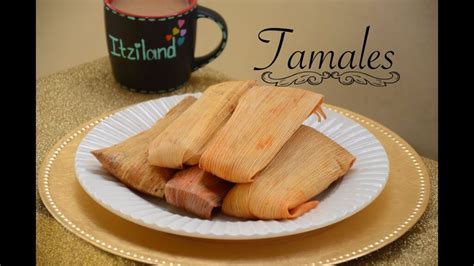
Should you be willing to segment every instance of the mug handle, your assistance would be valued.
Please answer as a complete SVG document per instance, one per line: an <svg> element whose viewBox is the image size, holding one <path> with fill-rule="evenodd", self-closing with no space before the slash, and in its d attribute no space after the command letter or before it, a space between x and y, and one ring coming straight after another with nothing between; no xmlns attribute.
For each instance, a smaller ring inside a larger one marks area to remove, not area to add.
<svg viewBox="0 0 474 266"><path fill-rule="evenodd" d="M212 51L208 54L200 57L196 57L194 60L193 71L198 69L209 63L219 56L224 49L226 45L228 36L227 26L225 21L221 15L214 11L208 8L201 6L197 6L196 10L198 19L203 18L207 18L212 20L218 25L222 32L222 38L220 44Z"/></svg>

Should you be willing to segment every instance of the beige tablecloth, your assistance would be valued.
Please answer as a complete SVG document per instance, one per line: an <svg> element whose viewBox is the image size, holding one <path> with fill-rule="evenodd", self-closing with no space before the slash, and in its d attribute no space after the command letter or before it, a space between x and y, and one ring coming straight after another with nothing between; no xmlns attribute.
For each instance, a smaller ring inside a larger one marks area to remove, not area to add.
<svg viewBox="0 0 474 266"><path fill-rule="evenodd" d="M59 139L79 125L108 111L150 99L177 94L200 91L212 84L227 80L226 76L209 68L204 68L193 73L189 82L182 88L172 93L151 95L140 94L129 92L123 89L114 81L109 62L107 58L102 58L95 61L78 66L37 80L37 118L36 123L37 129L37 156L36 160L38 168L47 152ZM409 264L428 265L438 261L438 162L424 158L425 163L430 173L431 191L429 206L421 219L409 232L393 243L373 253L348 263L358 265L405 265ZM37 264L42 265L127 265L142 264L110 254L91 245L74 235L61 226L49 213L36 192L36 234Z"/></svg>

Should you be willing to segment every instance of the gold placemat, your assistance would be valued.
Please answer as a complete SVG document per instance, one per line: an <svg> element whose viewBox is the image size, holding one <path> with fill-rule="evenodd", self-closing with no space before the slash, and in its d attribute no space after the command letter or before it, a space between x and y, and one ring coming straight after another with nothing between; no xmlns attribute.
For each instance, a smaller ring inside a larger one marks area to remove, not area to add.
<svg viewBox="0 0 474 266"><path fill-rule="evenodd" d="M69 70L41 79L37 81L37 168L40 165L47 151L64 135L82 123L105 112L149 99L165 96L166 95L145 95L132 93L124 90L113 80L109 63L106 57L93 62L78 66ZM37 193L37 264L125 264L130 265L138 263L107 253L91 245L70 233L55 220L44 207ZM437 261L437 163L430 160L424 160L430 172L432 186L430 204L422 219L402 238L374 253L352 262L352 264L408 264L431 264ZM205 68L194 73L189 83L181 89L168 95L199 91L212 84L229 79L219 73L208 68Z"/></svg>

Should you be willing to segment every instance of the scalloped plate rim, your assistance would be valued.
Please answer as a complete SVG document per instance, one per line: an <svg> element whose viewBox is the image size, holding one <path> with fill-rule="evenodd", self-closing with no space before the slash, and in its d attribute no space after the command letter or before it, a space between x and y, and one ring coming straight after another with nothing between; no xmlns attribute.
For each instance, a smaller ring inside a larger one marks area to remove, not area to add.
<svg viewBox="0 0 474 266"><path fill-rule="evenodd" d="M262 239L280 237L299 234L320 229L339 222L361 211L369 205L379 196L386 186L389 176L390 163L385 149L378 139L369 131L359 124L339 114L335 114L344 118L365 130L372 138L376 140L378 146L382 147L383 155L387 168L387 172L381 187L370 198L360 205L355 210L350 211L336 219L330 219L316 226L311 226L301 227L294 230L286 229L276 233L269 230L265 233L259 233L257 232L249 234L244 233L230 234L225 232L222 234L216 234L212 232L206 233L201 233L197 231L189 232L183 229L173 229L167 226L163 226L152 223L148 223L140 218L135 218L115 208L100 198L95 196L94 192L90 191L88 186L83 183L78 165L81 163L78 159L77 153L81 150L83 143L95 128L120 113L135 107L139 105L148 104L155 101L160 102L174 99L178 100L188 96L192 96L199 97L203 93L185 93L187 94L176 95L149 100L128 106L114 113L90 130L87 134L81 141L76 152L75 163L76 178L81 186L90 197L100 205L109 211L122 218L145 227L171 234L189 237L223 240L243 240ZM208 221L203 219L192 217L187 217L189 218L204 221ZM179 216L181 215L168 212L173 215ZM218 222L226 223L229 221L219 221ZM263 220L256 220L259 221L268 222ZM242 223L246 221L238 221ZM121 183L117 181L116 183ZM166 210L161 210L165 212ZM133 193L132 191L128 188Z"/></svg>

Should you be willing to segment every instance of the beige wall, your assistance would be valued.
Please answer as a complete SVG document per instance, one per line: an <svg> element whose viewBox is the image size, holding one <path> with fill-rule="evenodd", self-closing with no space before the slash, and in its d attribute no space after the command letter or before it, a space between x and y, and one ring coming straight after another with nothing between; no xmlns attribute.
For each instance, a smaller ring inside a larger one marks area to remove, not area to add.
<svg viewBox="0 0 474 266"><path fill-rule="evenodd" d="M324 1L278 0L253 1L221 0L200 0L200 4L216 10L226 18L229 28L229 43L224 53L209 66L238 79L260 79L261 72L253 71L254 66L266 66L273 56L276 39L272 39L273 43L264 44L257 40L257 32L268 27L286 27L294 29L294 33L287 35L279 61L272 66L271 71L280 76L291 74L284 60L294 50L339 51L360 50L366 25L371 27L367 49L395 50L394 63L391 70L398 71L401 76L400 82L384 87L377 87L362 85L343 86L335 80L327 80L317 86L305 85L301 87L324 93L328 102L355 111L379 121L399 134L415 147L421 155L437 159L437 128L438 124L437 107L437 0L328 0ZM107 54L104 32L102 5L100 0L84 0L79 2L70 0L37 0L37 78L77 64L89 61ZM197 54L203 54L211 49L219 40L219 33L216 26L210 21L199 21Z"/></svg>

